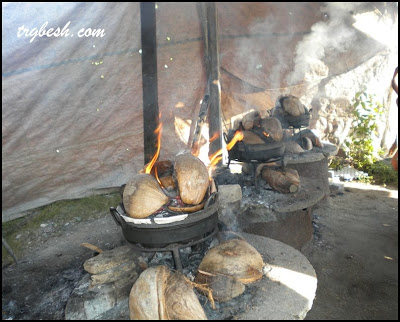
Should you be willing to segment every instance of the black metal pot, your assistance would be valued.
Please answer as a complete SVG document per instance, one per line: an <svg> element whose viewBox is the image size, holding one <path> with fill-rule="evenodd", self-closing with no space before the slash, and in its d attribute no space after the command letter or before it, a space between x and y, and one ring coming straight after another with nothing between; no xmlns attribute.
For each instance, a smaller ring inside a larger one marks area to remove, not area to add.
<svg viewBox="0 0 400 322"><path fill-rule="evenodd" d="M247 144L242 141L237 142L232 149L228 151L229 160L235 160L241 162L249 162L253 161L260 162L266 162L272 159L283 157L282 156L285 150L285 146L283 141L278 142L274 141L271 137L264 137L262 134L258 136L266 143L264 144ZM230 142L234 135L235 131L229 129L228 134L224 136L226 143ZM259 134L257 131L253 130L253 133Z"/></svg>
<svg viewBox="0 0 400 322"><path fill-rule="evenodd" d="M306 109L306 113L302 115L298 116L293 116L289 114L285 115L285 118L289 126L291 126L294 128L308 127L311 119L311 113L307 110Z"/></svg>
<svg viewBox="0 0 400 322"><path fill-rule="evenodd" d="M241 162L252 162L250 161L265 162L271 160L271 159L280 158L283 154L285 150L284 142L276 142L268 144L256 144L250 145L243 142L237 142L235 146L229 151L228 150L229 159L234 160Z"/></svg>
<svg viewBox="0 0 400 322"><path fill-rule="evenodd" d="M125 221L121 216L126 214L122 202L118 208L123 212L121 213L115 208L111 207L110 211L114 220L122 229L123 236L129 243L140 244L144 247L152 248L163 247L170 244L179 243L185 243L197 240L202 238L216 229L218 224L218 211L219 205L218 196L218 192L214 192L207 200L203 209L193 213L189 213L187 217L183 220L166 224L158 224L154 223L148 224L136 224Z"/></svg>

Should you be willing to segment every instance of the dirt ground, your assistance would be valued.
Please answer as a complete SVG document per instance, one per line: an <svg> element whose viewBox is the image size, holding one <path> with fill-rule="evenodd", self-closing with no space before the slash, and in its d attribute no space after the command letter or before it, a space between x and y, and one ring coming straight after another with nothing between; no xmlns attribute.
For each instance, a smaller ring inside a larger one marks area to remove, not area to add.
<svg viewBox="0 0 400 322"><path fill-rule="evenodd" d="M367 319L398 319L398 191L377 186L357 183L346 183L344 190L332 190L330 197L315 208L313 213L314 239L312 245L304 253L316 271L318 278L317 294L312 307L305 319L323 320L340 319L346 320ZM19 264L2 265L2 318L7 320L18 319L23 320L45 319L64 320L64 310L70 294L84 274L83 262L94 255L93 251L79 245L84 242L93 244L105 250L114 248L125 243L120 230L106 208L100 219L73 221L54 227L50 224L43 225L34 237L21 236L28 247L27 253L19 259Z"/></svg>

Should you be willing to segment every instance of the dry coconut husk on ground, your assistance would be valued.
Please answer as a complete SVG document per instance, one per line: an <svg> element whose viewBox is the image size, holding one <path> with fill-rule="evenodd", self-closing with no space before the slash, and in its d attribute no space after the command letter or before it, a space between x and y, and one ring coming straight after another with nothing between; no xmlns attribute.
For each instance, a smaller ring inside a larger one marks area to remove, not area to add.
<svg viewBox="0 0 400 322"><path fill-rule="evenodd" d="M258 251L246 241L241 239L231 239L220 244L210 249L204 257L199 266L195 281L200 283L206 280L210 276L201 276L207 274L231 276L235 278L242 283L246 284L254 282L262 278L263 274L262 270L264 265L263 259Z"/></svg>
<svg viewBox="0 0 400 322"><path fill-rule="evenodd" d="M195 293L191 284L187 282L184 276L179 272L172 273L167 266L160 265L160 266L151 267L143 271L132 287L129 298L130 320L207 320L207 317Z"/></svg>
<svg viewBox="0 0 400 322"><path fill-rule="evenodd" d="M204 289L198 289L204 294L209 296L209 292L211 289L211 295L213 299L219 302L227 302L236 297L242 294L245 290L245 285L235 277L226 275L218 274L212 274L198 269L199 274L197 274L196 279L196 283L208 286Z"/></svg>
<svg viewBox="0 0 400 322"><path fill-rule="evenodd" d="M177 271L169 276L165 292L165 299L166 301L165 306L168 320L207 320L205 313L193 289L192 283L189 283L181 272Z"/></svg>

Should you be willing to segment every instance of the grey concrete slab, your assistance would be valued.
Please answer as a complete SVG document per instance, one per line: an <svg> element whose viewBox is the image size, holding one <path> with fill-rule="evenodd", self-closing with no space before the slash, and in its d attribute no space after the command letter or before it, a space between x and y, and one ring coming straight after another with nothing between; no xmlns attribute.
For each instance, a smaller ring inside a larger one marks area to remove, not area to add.
<svg viewBox="0 0 400 322"><path fill-rule="evenodd" d="M257 293L249 304L249 310L236 316L235 319L240 320L293 320L304 319L307 313L311 308L315 297L317 286L317 277L314 269L305 256L292 247L278 241L265 237L244 233L239 233L242 237L256 249L262 256L266 264L266 274L258 283Z"/></svg>

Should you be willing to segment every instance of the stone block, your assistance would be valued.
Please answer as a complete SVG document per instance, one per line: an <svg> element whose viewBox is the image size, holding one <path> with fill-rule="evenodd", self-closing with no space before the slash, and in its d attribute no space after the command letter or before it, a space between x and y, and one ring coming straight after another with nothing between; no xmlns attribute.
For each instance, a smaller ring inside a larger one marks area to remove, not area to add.
<svg viewBox="0 0 400 322"><path fill-rule="evenodd" d="M298 250L302 250L307 247L312 241L313 234L312 219L312 212L310 208L287 213L280 213L269 210L258 208L258 212L253 208L249 208L239 217L239 224L243 232L249 233L274 239L282 242Z"/></svg>
<svg viewBox="0 0 400 322"><path fill-rule="evenodd" d="M221 207L234 203L241 202L242 198L242 191L240 185L236 184L232 184L228 185L222 185L218 186L218 191L220 206Z"/></svg>
<svg viewBox="0 0 400 322"><path fill-rule="evenodd" d="M92 274L98 274L114 268L120 265L128 262L132 262L133 260L139 256L139 253L135 251L127 245L125 245L111 250L105 251L96 256L91 258L84 262L84 269L88 272Z"/></svg>
<svg viewBox="0 0 400 322"><path fill-rule="evenodd" d="M135 261L131 260L111 269L105 271L98 274L95 274L91 275L91 281L92 279L91 285L93 286L95 285L108 283L121 280L125 280L126 278L130 278L132 274L137 275Z"/></svg>
<svg viewBox="0 0 400 322"><path fill-rule="evenodd" d="M105 284L101 284L90 288L90 274L86 274L80 282L78 287L72 292L66 306L65 313L65 320L95 320L114 319L129 320L129 311L128 300L130 291L138 276L132 274L131 278L128 282L126 277L124 286L121 280Z"/></svg>

